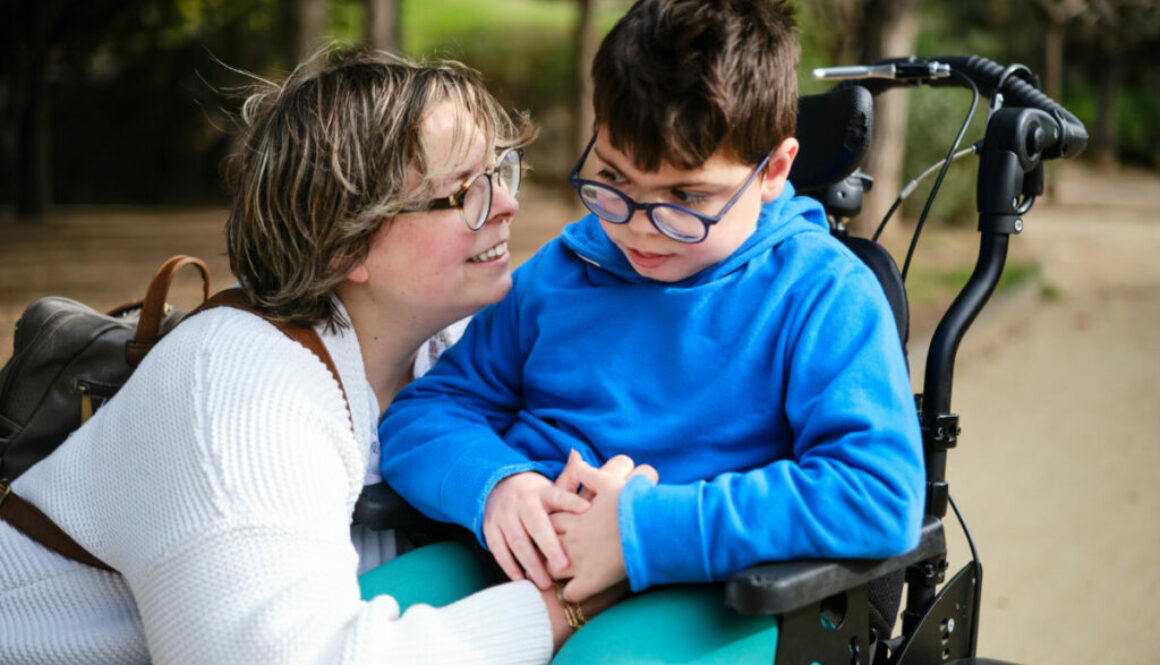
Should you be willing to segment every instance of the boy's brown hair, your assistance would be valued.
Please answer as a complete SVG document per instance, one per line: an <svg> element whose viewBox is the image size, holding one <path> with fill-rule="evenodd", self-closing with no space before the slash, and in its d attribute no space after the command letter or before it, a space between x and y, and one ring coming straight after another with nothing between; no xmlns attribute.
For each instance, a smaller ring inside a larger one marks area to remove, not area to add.
<svg viewBox="0 0 1160 665"><path fill-rule="evenodd" d="M737 160L754 166L795 132L798 99L797 71L800 54L793 9L785 0L639 0L604 38L593 63L595 125L605 130L612 145L630 155L638 168L654 172L664 161L682 169L697 168L720 148Z"/></svg>
<svg viewBox="0 0 1160 665"><path fill-rule="evenodd" d="M245 126L236 153L227 164L227 180L234 197L226 227L230 268L253 303L280 320L309 325L325 322L329 327L344 325L334 305L332 291L367 255L373 236L387 220L414 203L433 197L430 183L455 165L430 163L420 130L427 113L444 100L463 108L466 120L457 128L453 144L466 139L472 122L496 149L528 143L536 132L524 116L510 116L484 87L479 73L453 61L418 63L380 51L326 51L300 66L281 84L263 82L241 109ZM418 188L407 189L408 169L414 165L421 176Z"/></svg>

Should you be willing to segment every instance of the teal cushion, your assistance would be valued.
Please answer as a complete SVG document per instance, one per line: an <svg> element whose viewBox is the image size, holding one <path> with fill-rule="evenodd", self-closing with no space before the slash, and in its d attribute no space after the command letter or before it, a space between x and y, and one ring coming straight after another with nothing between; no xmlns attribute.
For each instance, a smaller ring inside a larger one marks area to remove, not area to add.
<svg viewBox="0 0 1160 665"><path fill-rule="evenodd" d="M465 547L455 542L439 542L411 551L363 574L359 579L362 600L366 600L385 593L394 597L403 612L412 604L420 603L439 607L447 605L497 582L492 572L493 568L483 562Z"/></svg>
<svg viewBox="0 0 1160 665"><path fill-rule="evenodd" d="M617 662L640 664L702 664L773 663L776 650L777 628L776 618L740 616L724 606L722 588L718 585L691 585L659 588L629 598L595 617L567 641L552 663L586 665Z"/></svg>
<svg viewBox="0 0 1160 665"><path fill-rule="evenodd" d="M595 617L567 641L552 663L588 665L618 662L641 664L725 664L774 661L777 639L777 623L773 617L743 617L724 607L720 585L692 585L657 588L628 598ZM385 593L395 598L402 611L417 603L442 607L498 582L493 565L479 558L463 545L443 541L414 550L360 576L359 581L362 598L366 600Z"/></svg>

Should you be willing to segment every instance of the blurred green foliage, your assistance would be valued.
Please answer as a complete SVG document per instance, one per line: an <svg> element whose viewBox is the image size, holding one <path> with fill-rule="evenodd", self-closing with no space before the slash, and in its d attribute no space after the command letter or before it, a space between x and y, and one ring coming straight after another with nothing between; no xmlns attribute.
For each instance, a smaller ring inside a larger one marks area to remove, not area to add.
<svg viewBox="0 0 1160 665"><path fill-rule="evenodd" d="M47 68L54 199L58 202L178 203L221 200L217 165L228 149L231 115L240 101L234 90L247 82L235 69L277 78L292 65L286 38L289 3L272 0L92 0L80 6L45 0L55 13ZM403 50L414 56L456 58L480 69L504 104L529 111L545 128L538 150L555 154L569 165L575 151L564 125L575 107L574 34L578 8L572 0L395 0L400 3ZM1044 21L1032 0L981 0L965 3L946 0L923 1L917 54L980 54L1000 62L1023 62L1042 73ZM1157 39L1136 44L1118 99L1119 159L1155 167L1160 154L1160 66L1147 54ZM944 158L969 106L969 92L943 90L909 91L908 147L903 182ZM6 66L0 73L0 201L12 200L25 64L19 48L28 42L27 26L15 21L0 26ZM1069 29L1063 102L1091 127L1096 118L1100 67L1084 44L1092 35ZM806 94L827 88L807 76L814 67L832 64L843 39L817 8L822 2L798 1L803 47L801 89ZM953 164L932 213L935 219L972 220L975 159ZM339 42L360 42L365 28L362 0L331 0L328 5L328 37ZM630 4L629 0L595 0L597 36L603 35ZM921 209L933 176L913 193L902 211L911 218ZM982 100L963 146L981 138L987 108Z"/></svg>
<svg viewBox="0 0 1160 665"><path fill-rule="evenodd" d="M949 302L966 284L972 273L972 267L965 265L959 265L948 267L935 267L912 265L907 280L907 295L914 302ZM1005 264L1004 270L996 287L994 295L1005 293L1032 281L1041 283L1041 293L1050 289L1047 285L1042 284L1043 277L1041 268L1037 263L1026 260L1011 260Z"/></svg>
<svg viewBox="0 0 1160 665"><path fill-rule="evenodd" d="M1121 144L1122 157L1127 161L1153 165L1160 164L1160 95L1142 89L1129 89L1119 91L1119 99L1118 128Z"/></svg>
<svg viewBox="0 0 1160 665"><path fill-rule="evenodd" d="M460 60L483 72L494 92L510 105L541 112L557 104L569 104L572 98L574 69L572 27L577 17L573 3L530 0L506 0L483 3L466 0L452 0L440 4L437 10L419 10L414 2L404 4L404 49L412 55Z"/></svg>
<svg viewBox="0 0 1160 665"><path fill-rule="evenodd" d="M573 34L578 16L577 4L568 0L425 0L395 0L401 2L401 49L411 57L460 60L481 71L496 95L510 105L533 111L572 103L575 71ZM331 7L330 36L339 42L358 43L363 35L363 3L359 0L336 0ZM628 8L631 0L602 0L596 3L595 25L599 35L603 35Z"/></svg>

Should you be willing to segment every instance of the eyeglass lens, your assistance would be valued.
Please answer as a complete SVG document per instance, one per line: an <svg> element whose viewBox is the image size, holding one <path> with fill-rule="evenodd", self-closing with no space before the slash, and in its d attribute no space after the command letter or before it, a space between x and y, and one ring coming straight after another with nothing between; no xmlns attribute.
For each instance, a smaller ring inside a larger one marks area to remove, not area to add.
<svg viewBox="0 0 1160 665"><path fill-rule="evenodd" d="M462 213L469 228L476 230L482 228L490 214L492 198L492 177L496 179L496 185L502 187L513 197L518 196L521 180L521 158L517 150L508 150L501 154L494 170L491 174L481 174L472 181L464 195Z"/></svg>
<svg viewBox="0 0 1160 665"><path fill-rule="evenodd" d="M606 187L596 183L584 182L579 190L581 199L588 209L601 218L613 223L626 223L630 217L630 203L624 194L610 187ZM652 208L649 213L652 220L665 235L682 242L694 242L703 238L706 232L705 224L701 219L678 208L661 204Z"/></svg>

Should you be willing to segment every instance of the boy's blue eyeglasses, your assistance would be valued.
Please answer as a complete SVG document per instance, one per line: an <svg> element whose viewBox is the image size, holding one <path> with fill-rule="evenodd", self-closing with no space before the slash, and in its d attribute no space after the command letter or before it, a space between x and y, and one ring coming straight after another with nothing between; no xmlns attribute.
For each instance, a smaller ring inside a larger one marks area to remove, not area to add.
<svg viewBox="0 0 1160 665"><path fill-rule="evenodd" d="M493 185L499 185L508 191L513 198L518 196L522 178L522 148L509 148L498 155L495 167L488 171L477 174L466 181L457 192L447 197L436 198L419 205L399 211L401 213L415 213L446 209L458 209L464 224L469 230L476 231L484 226L489 216L493 197Z"/></svg>
<svg viewBox="0 0 1160 665"><path fill-rule="evenodd" d="M667 203L638 203L622 192L606 184L579 178L579 172L596 140L595 134L588 144L569 177L569 182L575 189L586 208L602 219L611 223L620 224L628 222L636 210L644 210L655 228L669 238L684 243L699 243L707 237L711 225L717 223L732 207L769 161L770 155L766 156L732 197L716 215L708 216L679 205Z"/></svg>

